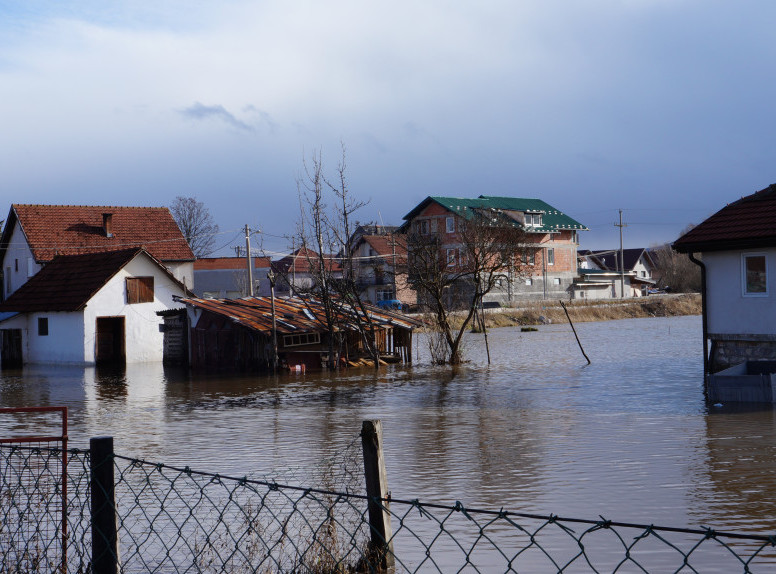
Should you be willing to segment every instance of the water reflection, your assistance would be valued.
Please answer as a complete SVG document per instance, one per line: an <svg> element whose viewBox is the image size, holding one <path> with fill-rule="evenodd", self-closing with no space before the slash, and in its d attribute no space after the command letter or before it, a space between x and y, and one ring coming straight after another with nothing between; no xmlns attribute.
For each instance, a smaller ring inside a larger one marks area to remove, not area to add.
<svg viewBox="0 0 776 574"><path fill-rule="evenodd" d="M317 462L357 441L362 419L383 419L390 488L395 497L467 503L476 506L591 518L603 515L611 519L682 526L710 524L719 529L773 530L771 511L776 500L776 420L771 409L753 412L705 411L701 381L700 318L689 317L580 324L577 331L593 364L587 366L567 325L549 325L532 334L508 328L489 332L493 365L486 365L482 335L471 335L466 343L471 363L454 370L427 366L422 341L417 344L420 361L411 367L299 375L247 376L194 375L159 365L128 365L121 370L38 367L0 374L0 400L4 406L63 405L70 407L71 445L85 447L90 436L114 435L118 453L216 472L239 474L271 474Z"/></svg>

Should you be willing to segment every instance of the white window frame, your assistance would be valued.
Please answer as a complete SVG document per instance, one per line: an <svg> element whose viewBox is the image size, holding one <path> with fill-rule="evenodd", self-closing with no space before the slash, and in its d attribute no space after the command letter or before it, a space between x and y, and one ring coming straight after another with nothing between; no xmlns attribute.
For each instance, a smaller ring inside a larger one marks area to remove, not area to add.
<svg viewBox="0 0 776 574"><path fill-rule="evenodd" d="M448 267L452 267L456 265L456 249L452 248L454 249L447 249L447 265Z"/></svg>
<svg viewBox="0 0 776 574"><path fill-rule="evenodd" d="M769 274L769 267L767 254L760 252L755 252L751 253L742 253L741 258L741 281L742 297L769 297L769 287L768 282ZM765 292L751 292L747 290L747 259L761 257L762 257L765 264Z"/></svg>
<svg viewBox="0 0 776 574"><path fill-rule="evenodd" d="M547 256L547 266L551 266L555 265L554 248L547 248L546 252Z"/></svg>
<svg viewBox="0 0 776 574"><path fill-rule="evenodd" d="M435 235L438 231L438 222L436 218L432 218L430 221L430 233Z"/></svg>
<svg viewBox="0 0 776 574"><path fill-rule="evenodd" d="M455 221L454 217L446 217L446 233L454 233L455 231Z"/></svg>

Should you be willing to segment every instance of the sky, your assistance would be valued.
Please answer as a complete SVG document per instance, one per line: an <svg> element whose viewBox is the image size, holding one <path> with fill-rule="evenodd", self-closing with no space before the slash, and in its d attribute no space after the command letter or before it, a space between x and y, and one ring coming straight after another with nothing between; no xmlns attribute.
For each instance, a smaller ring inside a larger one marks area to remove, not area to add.
<svg viewBox="0 0 776 574"><path fill-rule="evenodd" d="M223 256L244 243L244 225L255 231L253 242L271 253L285 251L299 215L297 184L310 157L320 152L326 172L333 176L345 147L349 190L368 204L356 215L361 221L394 224L428 195L475 197L481 194L539 198L589 227L580 237L582 249L619 248L619 213L622 209L624 247L643 247L673 241L688 224L698 223L730 202L776 182L776 56L776 3L771 0L445 0L374 2L362 0L160 0L0 1L0 200L1 219L13 203L169 206L176 196L193 196L206 205L220 229L216 244Z"/></svg>

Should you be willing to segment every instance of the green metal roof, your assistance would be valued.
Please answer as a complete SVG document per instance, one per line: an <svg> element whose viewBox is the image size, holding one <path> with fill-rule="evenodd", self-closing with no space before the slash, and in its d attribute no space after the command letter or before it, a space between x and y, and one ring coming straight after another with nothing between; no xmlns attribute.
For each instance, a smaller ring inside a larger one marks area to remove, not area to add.
<svg viewBox="0 0 776 574"><path fill-rule="evenodd" d="M588 228L572 218L539 199L490 196L481 195L477 198L464 198L429 196L404 217L405 221L411 219L426 207L432 201L439 204L448 210L468 220L473 216L473 209L489 209L537 213L542 213L542 226L531 230L538 232L555 232L563 230L588 230Z"/></svg>

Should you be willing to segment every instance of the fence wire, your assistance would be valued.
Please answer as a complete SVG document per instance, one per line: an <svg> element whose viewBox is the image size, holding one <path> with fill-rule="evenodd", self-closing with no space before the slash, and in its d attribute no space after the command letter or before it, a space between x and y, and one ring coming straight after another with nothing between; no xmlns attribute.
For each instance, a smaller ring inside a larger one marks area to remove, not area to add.
<svg viewBox="0 0 776 574"><path fill-rule="evenodd" d="M324 464L316 485L301 487L264 479L226 476L117 456L113 457L120 572L189 573L211 572L250 573L305 572L318 574L380 571L381 565L369 525L362 471L353 466L359 458L350 453ZM772 572L776 570L776 537L616 522L600 518L590 520L467 508L463 504L445 505L395 499L378 501L390 515L393 535L385 542L395 572L458 572L647 573ZM0 445L0 571L5 572L57 571L55 535L50 529L58 510L45 502L48 494L57 492L54 460L61 450ZM67 572L90 573L91 533L88 451L71 450L68 507Z"/></svg>

